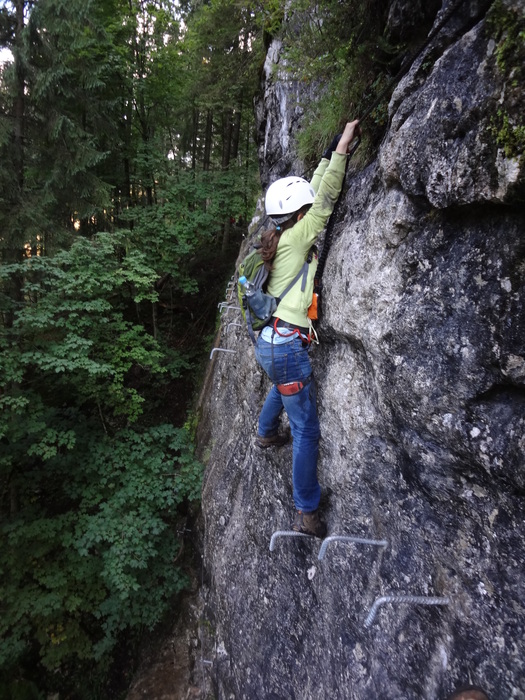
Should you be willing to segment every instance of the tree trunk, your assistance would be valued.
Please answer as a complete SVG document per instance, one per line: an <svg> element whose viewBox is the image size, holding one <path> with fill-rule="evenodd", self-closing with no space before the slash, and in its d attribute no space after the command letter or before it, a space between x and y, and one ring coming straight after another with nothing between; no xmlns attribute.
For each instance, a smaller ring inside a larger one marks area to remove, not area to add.
<svg viewBox="0 0 525 700"><path fill-rule="evenodd" d="M224 221L223 227L221 249L221 254L225 255L229 246L230 238L231 221L229 215L227 215Z"/></svg>
<svg viewBox="0 0 525 700"><path fill-rule="evenodd" d="M192 140L192 170L194 174L196 172L197 152L197 146L199 130L199 113L198 109L194 107L193 109Z"/></svg>
<svg viewBox="0 0 525 700"><path fill-rule="evenodd" d="M232 140L232 109L229 108L223 112L223 140L221 166L223 170L227 170L230 164Z"/></svg>
<svg viewBox="0 0 525 700"><path fill-rule="evenodd" d="M238 156L239 151L240 133L241 128L242 108L242 96L241 98L241 102L238 108L235 112L233 116L232 134L231 153L231 160L236 160Z"/></svg>
<svg viewBox="0 0 525 700"><path fill-rule="evenodd" d="M14 68L16 79L13 106L13 141L14 145L13 154L14 182L16 183L12 190L10 208L13 214L10 225L11 231L7 239L5 258L6 262L20 262L24 256L24 235L23 218L20 214L24 203L24 164L25 160L24 147L25 125L25 67L23 63L22 53L24 26L24 14L25 4L24 0L16 0L16 21L14 51ZM22 303L22 285L23 281L21 275L12 275L6 288L9 297L18 302ZM5 323L9 328L14 322L13 312L6 313Z"/></svg>
<svg viewBox="0 0 525 700"><path fill-rule="evenodd" d="M203 170L208 172L210 168L213 130L213 114L211 110L208 110L206 117L205 140L204 145Z"/></svg>
<svg viewBox="0 0 525 700"><path fill-rule="evenodd" d="M14 64L16 79L16 90L14 106L14 130L15 152L15 166L16 180L18 184L18 195L21 199L21 195L24 183L24 153L23 149L24 133L24 120L25 102L24 98L25 76L25 72L21 57L24 25L24 0L16 0L16 20L15 41Z"/></svg>
<svg viewBox="0 0 525 700"><path fill-rule="evenodd" d="M231 157L232 135L232 109L228 109L223 112L223 136L222 159L221 165L223 171L228 171ZM222 236L221 251L224 255L229 245L230 235L230 226L231 212L226 210L222 231ZM224 192L223 203L226 203L228 197L226 192Z"/></svg>

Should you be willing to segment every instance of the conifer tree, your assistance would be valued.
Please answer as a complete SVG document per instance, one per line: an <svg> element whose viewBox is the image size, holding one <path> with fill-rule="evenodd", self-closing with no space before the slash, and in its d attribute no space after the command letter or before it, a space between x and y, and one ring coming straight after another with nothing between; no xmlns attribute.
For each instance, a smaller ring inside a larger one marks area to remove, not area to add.
<svg viewBox="0 0 525 700"><path fill-rule="evenodd" d="M247 41L252 21L239 4L215 0L188 13L184 33L172 3L161 0L12 0L0 9L0 47L10 47L14 58L0 73L0 599L0 695L14 678L32 681L43 691L55 692L58 677L69 693L87 669L106 670L121 636L156 624L186 580L183 571L172 564L180 545L176 533L180 504L198 499L201 467L195 459L188 429L166 422L157 397L189 367L189 360L171 347L173 318L159 317L159 298L165 310L176 306L172 299L198 290L188 261L204 254L211 258L223 238L221 228L232 214L249 213L256 184L249 105L256 75Z"/></svg>

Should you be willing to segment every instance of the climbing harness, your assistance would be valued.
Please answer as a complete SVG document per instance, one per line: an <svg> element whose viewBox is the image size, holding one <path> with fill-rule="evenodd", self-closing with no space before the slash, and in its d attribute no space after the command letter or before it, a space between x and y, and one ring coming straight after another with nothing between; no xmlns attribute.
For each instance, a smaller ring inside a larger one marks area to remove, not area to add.
<svg viewBox="0 0 525 700"><path fill-rule="evenodd" d="M273 379L275 375L274 338L276 334L281 337L287 338L291 338L296 335L302 342L303 349L307 348L312 341L309 328L302 327L287 323L278 318L275 318L272 327L271 348L272 370ZM277 384L275 385L281 395L290 396L298 393L313 380L312 375L299 381L294 381ZM290 330L290 333L283 333L278 328Z"/></svg>
<svg viewBox="0 0 525 700"><path fill-rule="evenodd" d="M310 332L310 328L308 327L297 326L283 321L276 316L274 321L273 326L275 333L281 337L290 337L297 334L303 342L310 342L309 337ZM291 333L283 333L279 331L279 328L291 329Z"/></svg>

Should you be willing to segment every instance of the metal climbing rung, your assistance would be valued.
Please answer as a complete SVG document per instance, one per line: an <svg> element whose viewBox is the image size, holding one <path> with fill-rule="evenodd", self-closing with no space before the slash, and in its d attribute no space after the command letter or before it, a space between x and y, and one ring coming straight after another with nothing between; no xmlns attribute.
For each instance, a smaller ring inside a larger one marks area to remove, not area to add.
<svg viewBox="0 0 525 700"><path fill-rule="evenodd" d="M228 349L220 348L213 348L210 354L210 360L212 357L214 352L219 352L230 353L235 354L235 352L237 351Z"/></svg>
<svg viewBox="0 0 525 700"><path fill-rule="evenodd" d="M227 327L227 332L228 332L231 326L243 326L243 324L238 322L230 322Z"/></svg>
<svg viewBox="0 0 525 700"><path fill-rule="evenodd" d="M270 551L274 551L276 539L279 537L299 537L308 538L313 536L307 534L294 531L277 531L273 533L271 538L269 547Z"/></svg>
<svg viewBox="0 0 525 700"><path fill-rule="evenodd" d="M222 314L223 311L227 312L228 310L233 309L240 310L241 308L240 306L232 305L225 305L227 306L223 306L220 310L220 314Z"/></svg>
<svg viewBox="0 0 525 700"><path fill-rule="evenodd" d="M376 615L377 610L379 606L385 603L408 603L414 605L448 605L451 600L447 597L432 597L403 595L389 595L377 598L373 604L369 612L364 624L366 628L370 627Z"/></svg>
<svg viewBox="0 0 525 700"><path fill-rule="evenodd" d="M330 542L337 541L354 542L352 543L386 547L389 543L385 540L381 540L367 539L353 536L337 535L333 535L324 539L318 555L318 560L322 560L326 552L328 546Z"/></svg>

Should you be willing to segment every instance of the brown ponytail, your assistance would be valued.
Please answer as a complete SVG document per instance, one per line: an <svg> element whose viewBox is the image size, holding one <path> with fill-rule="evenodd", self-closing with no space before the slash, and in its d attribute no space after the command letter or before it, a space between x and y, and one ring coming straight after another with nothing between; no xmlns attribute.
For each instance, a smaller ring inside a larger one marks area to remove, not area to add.
<svg viewBox="0 0 525 700"><path fill-rule="evenodd" d="M292 215L289 219L278 226L265 230L261 236L261 248L260 252L266 269L270 272L273 268L272 263L276 253L281 234L286 230L297 224L299 214L305 215L312 205L308 204L303 207Z"/></svg>
<svg viewBox="0 0 525 700"><path fill-rule="evenodd" d="M265 268L270 272L273 268L272 263L276 253L281 234L286 230L294 225L297 221L297 215L304 210L308 209L310 205L308 207L301 210L292 215L290 219L280 224L278 227L274 227L265 231L261 236L261 242L262 246L261 251L261 256L264 262Z"/></svg>
<svg viewBox="0 0 525 700"><path fill-rule="evenodd" d="M280 237L282 231L277 231L275 227L262 232L261 241L262 246L261 251L261 256L264 262L264 266L268 271L272 271L272 262L275 256Z"/></svg>

